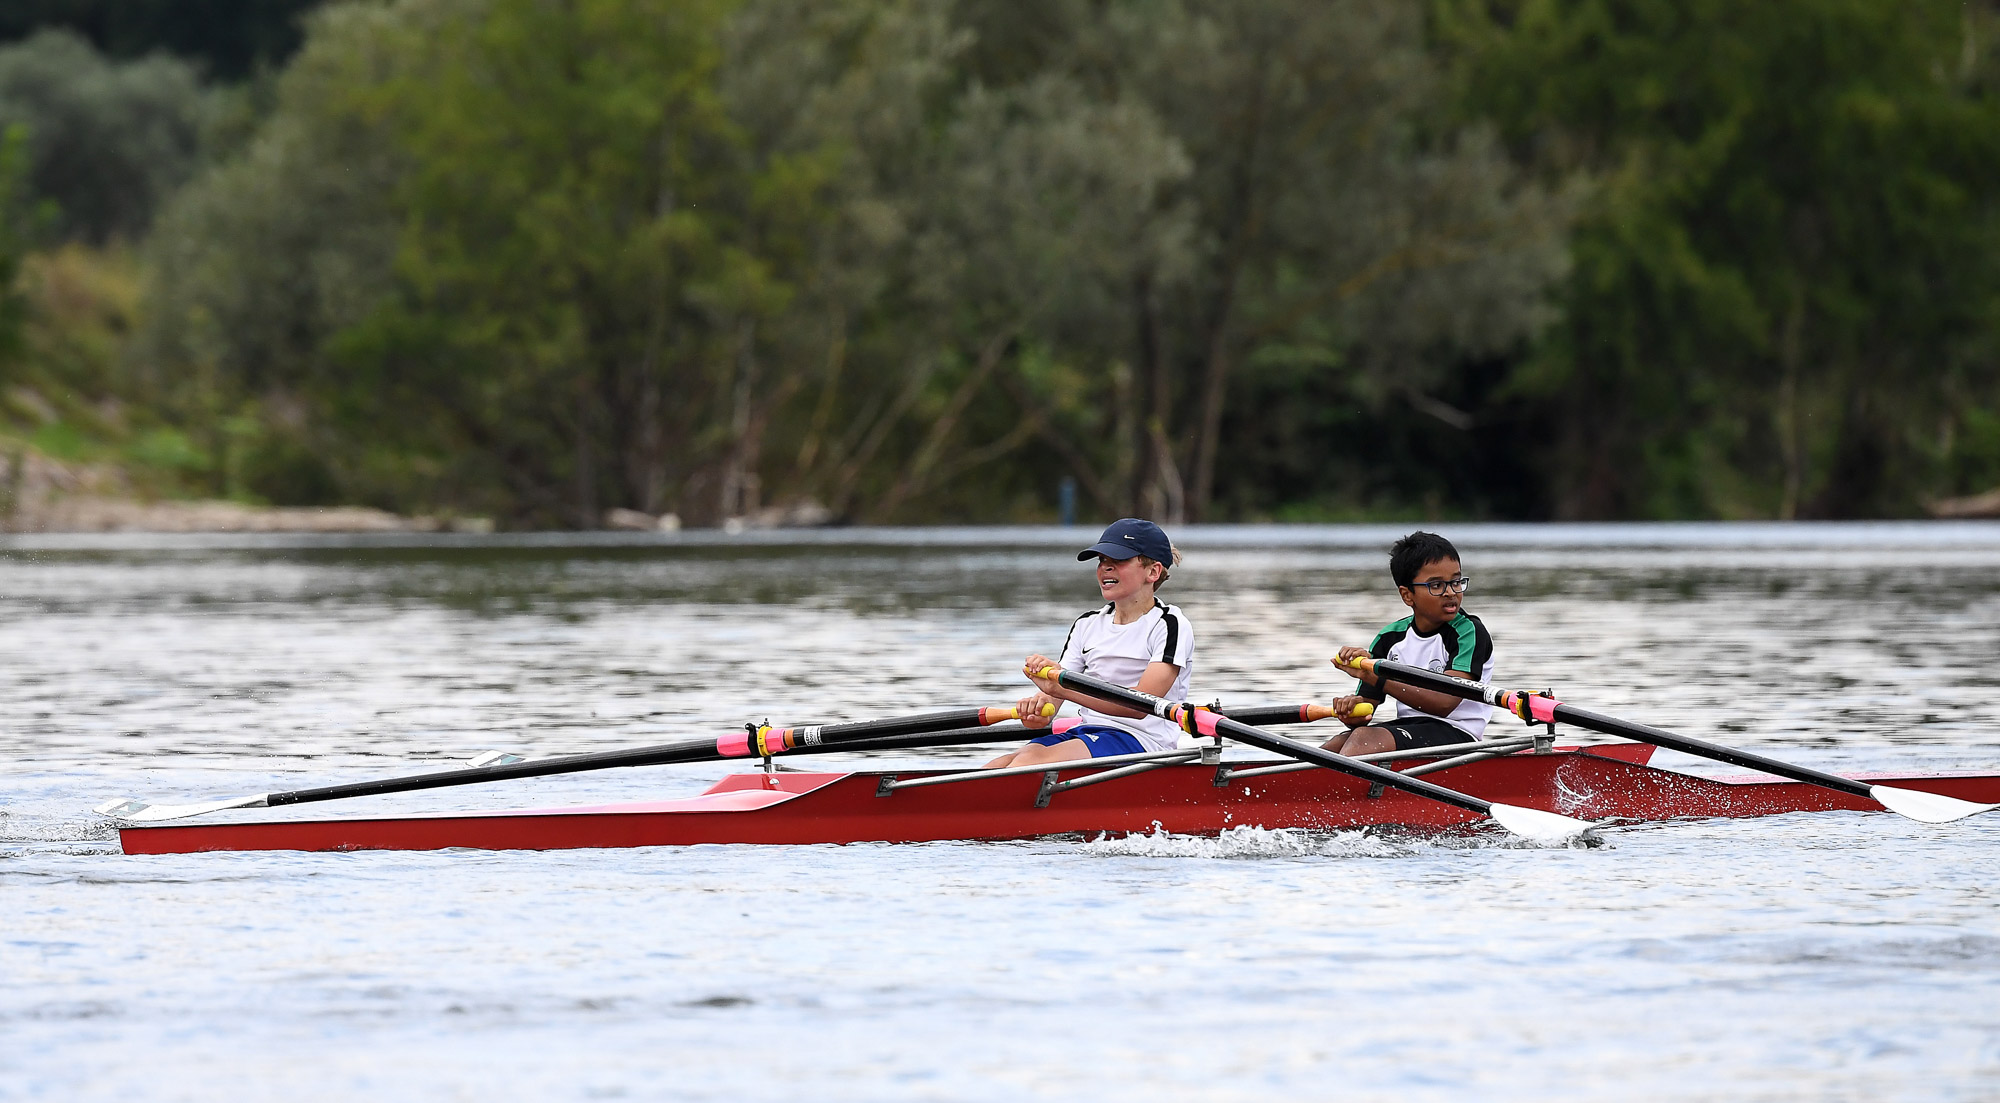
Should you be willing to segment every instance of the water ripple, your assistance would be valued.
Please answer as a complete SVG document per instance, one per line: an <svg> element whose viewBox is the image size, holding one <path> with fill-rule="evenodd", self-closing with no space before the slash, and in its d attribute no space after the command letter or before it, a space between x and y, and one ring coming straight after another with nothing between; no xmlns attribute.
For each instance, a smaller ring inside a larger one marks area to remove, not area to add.
<svg viewBox="0 0 2000 1103"><path fill-rule="evenodd" d="M2000 816L1938 828L1858 812L1617 826L1596 849L1529 848L1492 833L1267 830L895 846L124 857L92 807L113 795L194 800L436 768L494 747L545 755L713 733L766 717L791 724L1014 699L1021 655L1050 648L1093 595L1064 548L1075 533L885 535L864 530L794 547L445 541L429 547L300 541L0 540L0 756L0 1099L616 1098L906 1100L1604 1099L1985 1099L2000 1065ZM2000 528L1517 528L1461 532L1480 614L1498 638L1501 680L1557 687L1567 700L1840 769L2000 770ZM1241 702L1320 699L1343 688L1325 658L1401 612L1381 573L1386 529L1194 531L1170 593L1198 626L1197 695ZM618 771L352 802L342 814L616 801L700 792L724 769ZM321 814L310 807L231 813L243 819ZM991 747L928 756L968 764Z"/></svg>

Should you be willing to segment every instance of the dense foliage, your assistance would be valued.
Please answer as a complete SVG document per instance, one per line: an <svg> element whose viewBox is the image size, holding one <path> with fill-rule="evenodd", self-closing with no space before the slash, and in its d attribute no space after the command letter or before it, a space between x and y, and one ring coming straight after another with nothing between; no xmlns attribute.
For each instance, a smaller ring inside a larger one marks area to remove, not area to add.
<svg viewBox="0 0 2000 1103"><path fill-rule="evenodd" d="M1467 58L1470 103L1501 123L1521 154L1556 172L1591 171L1601 183L1574 235L1564 322L1535 345L1518 382L1547 405L1558 438L1545 463L1559 512L1567 515L1861 517L1907 512L1926 491L1973 489L2000 479L1992 413L2000 396L2000 191L2000 103L1994 99L1991 15L1960 4L1817 0L1745 5L1719 0L1518 0L1493 17L1487 4L1451 9L1450 36Z"/></svg>
<svg viewBox="0 0 2000 1103"><path fill-rule="evenodd" d="M156 206L195 171L212 104L189 65L162 56L128 64L112 64L81 38L65 31L46 30L19 44L0 48L0 126L19 127L27 147L29 193L47 233L101 243L115 237L136 238L147 229Z"/></svg>
<svg viewBox="0 0 2000 1103"><path fill-rule="evenodd" d="M1704 0L977 0L373 0L322 7L274 87L197 88L185 62L97 60L79 40L47 33L0 51L0 111L16 122L28 228L46 242L144 237L147 278L113 364L11 369L36 387L123 400L122 423L202 489L276 501L487 514L515 525L595 526L614 507L702 522L809 503L854 521L1047 518L1062 479L1081 488L1086 513L1208 519L1438 514L1535 517L1884 516L2000 481L1999 134L1989 9L1933 1L1777 0L1750 7ZM73 148L144 171L53 176L49 149ZM64 271L122 304L120 278L65 246Z"/></svg>

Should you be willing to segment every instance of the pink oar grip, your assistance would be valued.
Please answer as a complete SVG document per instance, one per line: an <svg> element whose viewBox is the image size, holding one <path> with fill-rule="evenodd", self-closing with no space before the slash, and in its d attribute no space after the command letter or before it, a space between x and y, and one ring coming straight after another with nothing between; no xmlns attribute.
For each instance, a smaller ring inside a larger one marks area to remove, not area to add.
<svg viewBox="0 0 2000 1103"><path fill-rule="evenodd" d="M718 738L716 745L717 754L727 757L742 757L750 755L750 732L740 730Z"/></svg>

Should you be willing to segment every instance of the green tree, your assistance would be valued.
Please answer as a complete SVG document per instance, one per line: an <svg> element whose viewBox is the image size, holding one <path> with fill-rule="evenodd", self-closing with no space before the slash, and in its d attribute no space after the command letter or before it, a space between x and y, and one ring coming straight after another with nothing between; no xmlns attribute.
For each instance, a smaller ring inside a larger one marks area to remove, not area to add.
<svg viewBox="0 0 2000 1103"><path fill-rule="evenodd" d="M18 125L25 130L28 162L27 179L32 200L49 208L49 233L101 243L116 236L134 240L148 228L155 208L196 169L210 106L190 65L164 56L117 64L100 55L83 39L67 31L45 30L17 44L0 47L0 126Z"/></svg>
<svg viewBox="0 0 2000 1103"><path fill-rule="evenodd" d="M1420 10L1389 1L1240 3L1169 0L1102 5L1044 0L1026 20L1009 4L966 3L965 19L989 38L967 67L998 81L1050 70L1068 72L1103 99L1145 106L1191 167L1158 202L1189 212L1191 268L1184 277L1133 280L1128 289L1126 360L1136 375L1127 392L1100 390L1098 404L1143 411L1143 432L1092 434L1119 443L1102 465L1133 455L1121 493L1104 506L1165 517L1194 516L1269 508L1270 469L1221 461L1224 454L1299 452L1265 445L1303 388L1319 387L1318 401L1392 418L1443 416L1446 431L1464 431L1470 420L1429 393L1452 365L1519 345L1551 318L1545 292L1563 269L1568 190L1525 182L1485 128L1443 126L1444 86L1427 50ZM1353 475L1336 470L1339 441L1311 442L1311 490L1359 497ZM1270 394L1274 376L1286 379L1271 404L1229 419L1231 396L1248 383ZM1387 457L1360 457L1358 466L1396 467ZM1107 482L1081 469L1086 486Z"/></svg>
<svg viewBox="0 0 2000 1103"><path fill-rule="evenodd" d="M1472 1L1440 5L1446 37L1460 53L1469 108L1500 121L1517 152L1553 173L1593 172L1602 183L1574 239L1575 270L1564 292L1565 320L1523 365L1516 384L1543 402L1557 433L1547 469L1561 516L1878 516L1908 513L1945 478L1950 441L1995 400L1994 323L2000 280L2000 202L1990 185L2000 171L2000 116L1986 74L1984 22L1960 3L1871 4L1865 0L1790 0L1754 5L1656 0Z"/></svg>
<svg viewBox="0 0 2000 1103"><path fill-rule="evenodd" d="M408 493L413 479L441 480L449 494L466 488L439 475L429 453L406 454L399 439L348 423L352 389L326 354L332 338L377 311L390 293L401 222L391 196L407 165L381 119L341 109L346 96L401 60L405 47L397 14L374 6L344 4L323 14L315 42L283 75L274 110L247 145L208 171L168 202L147 245L150 272L144 320L131 348L137 399L192 430L212 457L211 471L241 471L245 486L214 485L217 494L235 489L292 505L351 499L407 509L421 500ZM263 447L287 458L286 471L266 480L258 463L229 462L228 450ZM223 432L225 422L247 418L265 427L261 441ZM490 508L491 502L473 493L465 508Z"/></svg>
<svg viewBox="0 0 2000 1103"><path fill-rule="evenodd" d="M17 374L15 362L21 350L24 303L18 284L18 276L26 248L27 206L25 201L26 139L24 128L17 124L0 131L0 381L8 381Z"/></svg>
<svg viewBox="0 0 2000 1103"><path fill-rule="evenodd" d="M1283 493L1371 498L1335 460L1373 413L1425 417L1465 437L1474 418L1437 393L1463 363L1519 346L1548 317L1543 292L1562 265L1563 188L1527 184L1483 128L1448 125L1416 13L1391 0L1239 6L1215 0L1044 1L1032 12L968 0L737 0L663 7L634 0L403 0L331 7L317 16L256 137L176 199L155 236L144 363L157 367L157 393L208 434L217 472L244 472L242 490L275 499L326 494L401 508L488 511L517 524L594 525L607 507L677 512L697 524L816 499L843 516L884 521L1041 516L1061 474L1075 475L1099 510L1179 517L1276 509ZM1456 486L1436 447L1414 434L1371 462Z"/></svg>
<svg viewBox="0 0 2000 1103"><path fill-rule="evenodd" d="M991 427L987 441L966 441L958 431L977 395L1006 393L996 378L1002 371L1023 375L1017 354L1026 346L1040 347L1087 370L1103 371L1131 354L1133 287L1173 284L1187 275L1190 212L1164 204L1163 195L1190 171L1184 154L1153 113L1138 103L1093 101L1073 79L1047 76L1006 90L972 87L959 97L918 208L921 220L910 260L918 317L933 320L912 335L936 345L952 383L917 411L923 434L873 508L885 518L948 471L965 470L1027 441L1043 426L1032 408ZM1132 436L1135 406L1128 401L1108 411L1114 434ZM1022 376L1016 394L1032 386L1032 376Z"/></svg>
<svg viewBox="0 0 2000 1103"><path fill-rule="evenodd" d="M865 268L898 239L895 216L851 167L847 143L896 141L863 133L857 116L925 68L871 52L929 48L920 12L900 21L874 5L762 4L728 22L731 6L604 2L557 7L520 0L333 7L316 20L307 48L281 82L278 107L253 144L179 201L154 247L160 274L146 357L167 367L190 411L257 405L328 461L345 493L401 508L450 507L497 512L519 523L593 526L608 506L680 511L699 521L740 511L754 500L763 426L799 385L803 365L825 358L827 313L857 310L874 286ZM771 55L821 62L802 92L754 96L755 66L739 65L732 86L717 74L725 56L782 32L847 42L849 55L779 41Z"/></svg>

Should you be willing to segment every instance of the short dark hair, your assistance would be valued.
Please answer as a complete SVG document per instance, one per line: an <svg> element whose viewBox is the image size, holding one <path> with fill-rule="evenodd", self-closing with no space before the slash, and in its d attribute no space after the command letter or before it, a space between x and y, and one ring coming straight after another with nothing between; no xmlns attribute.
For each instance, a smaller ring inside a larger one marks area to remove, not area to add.
<svg viewBox="0 0 2000 1103"><path fill-rule="evenodd" d="M1393 580L1400 587L1413 587L1417 574L1427 564L1445 559L1462 560L1456 549L1444 536L1418 530L1396 541L1390 552L1390 568Z"/></svg>

